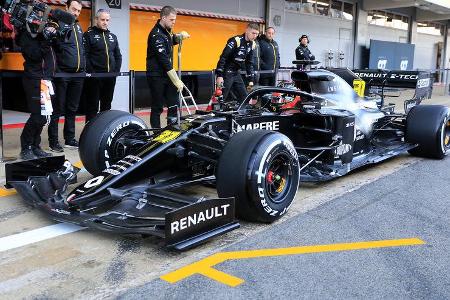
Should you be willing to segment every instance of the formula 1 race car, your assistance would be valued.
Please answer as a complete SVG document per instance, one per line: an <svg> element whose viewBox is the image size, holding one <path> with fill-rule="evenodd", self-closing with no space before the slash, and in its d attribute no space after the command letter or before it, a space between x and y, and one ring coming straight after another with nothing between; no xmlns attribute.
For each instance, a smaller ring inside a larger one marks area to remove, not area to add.
<svg viewBox="0 0 450 300"><path fill-rule="evenodd" d="M377 99L358 96L349 84L334 72L322 69L308 71L298 70L292 72L293 85L289 87L263 87L252 91L242 103L221 103L212 111L197 111L196 114L169 121L168 126L162 129L148 129L144 121L129 113L120 111L109 111L101 113L84 128L80 138L79 154L85 169L94 176L68 192L68 185L76 176L76 168L58 158L49 158L7 165L7 183L14 187L25 200L43 210L56 220L75 223L87 227L116 232L159 236L166 239L166 244L177 249L186 249L239 226L234 215L250 221L273 222L285 214L293 201L300 181L325 181L344 175L357 168L382 161L405 152L415 155L439 159L446 155L450 147L450 132L449 111L445 106L431 105L418 105L423 98L410 100L407 113L396 113L393 105L379 107ZM181 187L201 183L215 184L219 198L190 197L176 191Z"/></svg>

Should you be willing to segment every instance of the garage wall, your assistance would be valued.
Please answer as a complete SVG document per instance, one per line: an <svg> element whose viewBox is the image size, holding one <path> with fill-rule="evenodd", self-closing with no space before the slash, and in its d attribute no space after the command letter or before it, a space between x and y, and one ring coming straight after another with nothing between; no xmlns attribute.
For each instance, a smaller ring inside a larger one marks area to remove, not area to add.
<svg viewBox="0 0 450 300"><path fill-rule="evenodd" d="M444 36L438 36L420 33L417 33L416 38L414 58L414 68L423 69L435 69L436 67L437 52L438 48L437 44L444 41Z"/></svg>
<svg viewBox="0 0 450 300"><path fill-rule="evenodd" d="M337 65L337 55L338 51L343 51L345 55L343 66L353 68L353 21L346 21L322 16L303 14L286 10L284 13L284 21L283 27L279 29L276 39L280 45L281 63L282 66L291 66L292 62L295 58L295 48L299 45L298 38L303 34L309 35L311 40L309 47L311 51L324 66L330 48L334 53L334 58L333 65Z"/></svg>
<svg viewBox="0 0 450 300"><path fill-rule="evenodd" d="M221 53L228 39L232 36L242 34L245 30L247 26L247 22L199 17L193 16L178 15L174 29L175 33L185 29L192 37L185 41L182 48L182 71L205 71L215 69ZM147 40L149 32L159 18L159 13L154 12L130 10L130 18L135 21L130 23L130 34L133 38L130 41L130 69L143 72L146 68L146 62ZM178 46L174 47L174 67L177 68L178 62ZM206 48L204 40L208 40L208 45Z"/></svg>
<svg viewBox="0 0 450 300"><path fill-rule="evenodd" d="M219 0L182 0L184 1L176 0L130 0L131 3L148 5L163 6L168 5L179 8L226 14L244 16L264 18L265 12L265 0L225 0L227 1Z"/></svg>
<svg viewBox="0 0 450 300"><path fill-rule="evenodd" d="M366 39L367 44L365 45L369 46L370 44L370 39L374 39L378 40L396 42L402 42L407 43L408 41L408 31L405 30L395 29L387 27L372 25L368 25L368 30L367 41Z"/></svg>

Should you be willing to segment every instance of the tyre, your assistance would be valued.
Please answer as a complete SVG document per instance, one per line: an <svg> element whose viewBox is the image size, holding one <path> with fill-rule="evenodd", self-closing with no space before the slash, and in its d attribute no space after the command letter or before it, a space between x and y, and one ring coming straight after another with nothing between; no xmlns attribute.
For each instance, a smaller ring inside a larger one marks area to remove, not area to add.
<svg viewBox="0 0 450 300"><path fill-rule="evenodd" d="M249 130L235 133L224 148L218 163L216 175L217 182L216 184L218 195L222 197L235 197L237 214L242 219L269 223L276 220L286 213L294 198L298 188L300 173L297 153L290 139L281 133L263 130Z"/></svg>
<svg viewBox="0 0 450 300"><path fill-rule="evenodd" d="M114 110L99 113L96 117L86 124L81 134L79 142L79 155L82 162L87 171L93 175L97 175L107 168L115 162L122 158L123 154L117 142L118 139L135 133L139 130L148 128L143 120L127 112Z"/></svg>
<svg viewBox="0 0 450 300"><path fill-rule="evenodd" d="M438 105L419 105L413 107L409 112L406 119L406 141L413 144L418 144L417 147L408 151L413 155L431 158L442 159L448 152L450 148L450 129L449 110L447 107Z"/></svg>

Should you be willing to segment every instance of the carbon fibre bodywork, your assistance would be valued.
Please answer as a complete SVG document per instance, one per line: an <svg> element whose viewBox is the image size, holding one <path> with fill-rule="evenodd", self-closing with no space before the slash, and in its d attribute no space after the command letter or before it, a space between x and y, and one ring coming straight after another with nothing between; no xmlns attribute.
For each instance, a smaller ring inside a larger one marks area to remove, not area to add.
<svg viewBox="0 0 450 300"><path fill-rule="evenodd" d="M26 201L46 212L54 220L74 223L96 229L131 234L153 235L165 238L167 245L182 250L192 247L213 237L239 227L235 217L235 198L206 199L200 196L186 196L176 190L181 187L201 183L215 183L216 167L220 162L222 151L232 137L242 131L260 129L276 131L285 135L292 141L300 164L301 181L326 181L343 175L362 166L379 162L417 147L405 141L406 115L396 113L392 106L379 108L375 102L357 97L351 87L335 74L326 70L309 71L295 71L292 76L295 87L263 88L252 91L241 105L222 104L229 109L207 112L199 111L194 115L181 118L180 122L149 134L136 135L115 141L124 145L121 149L126 149L113 164L106 165L103 171L69 191L68 186L75 178L77 170L69 163L55 162L53 167L26 179L24 169L40 169L39 165L48 165L57 158L36 161L34 167L25 167L19 163L7 165L7 183L15 188Z"/></svg>

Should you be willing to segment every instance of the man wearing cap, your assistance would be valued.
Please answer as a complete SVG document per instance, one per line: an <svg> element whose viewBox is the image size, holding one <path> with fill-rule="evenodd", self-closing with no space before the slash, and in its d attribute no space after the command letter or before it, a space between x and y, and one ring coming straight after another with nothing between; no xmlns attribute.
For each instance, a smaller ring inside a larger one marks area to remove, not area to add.
<svg viewBox="0 0 450 300"><path fill-rule="evenodd" d="M299 39L300 45L296 48L295 52L296 56L296 60L315 60L315 57L308 48L309 40L308 36L304 34Z"/></svg>

